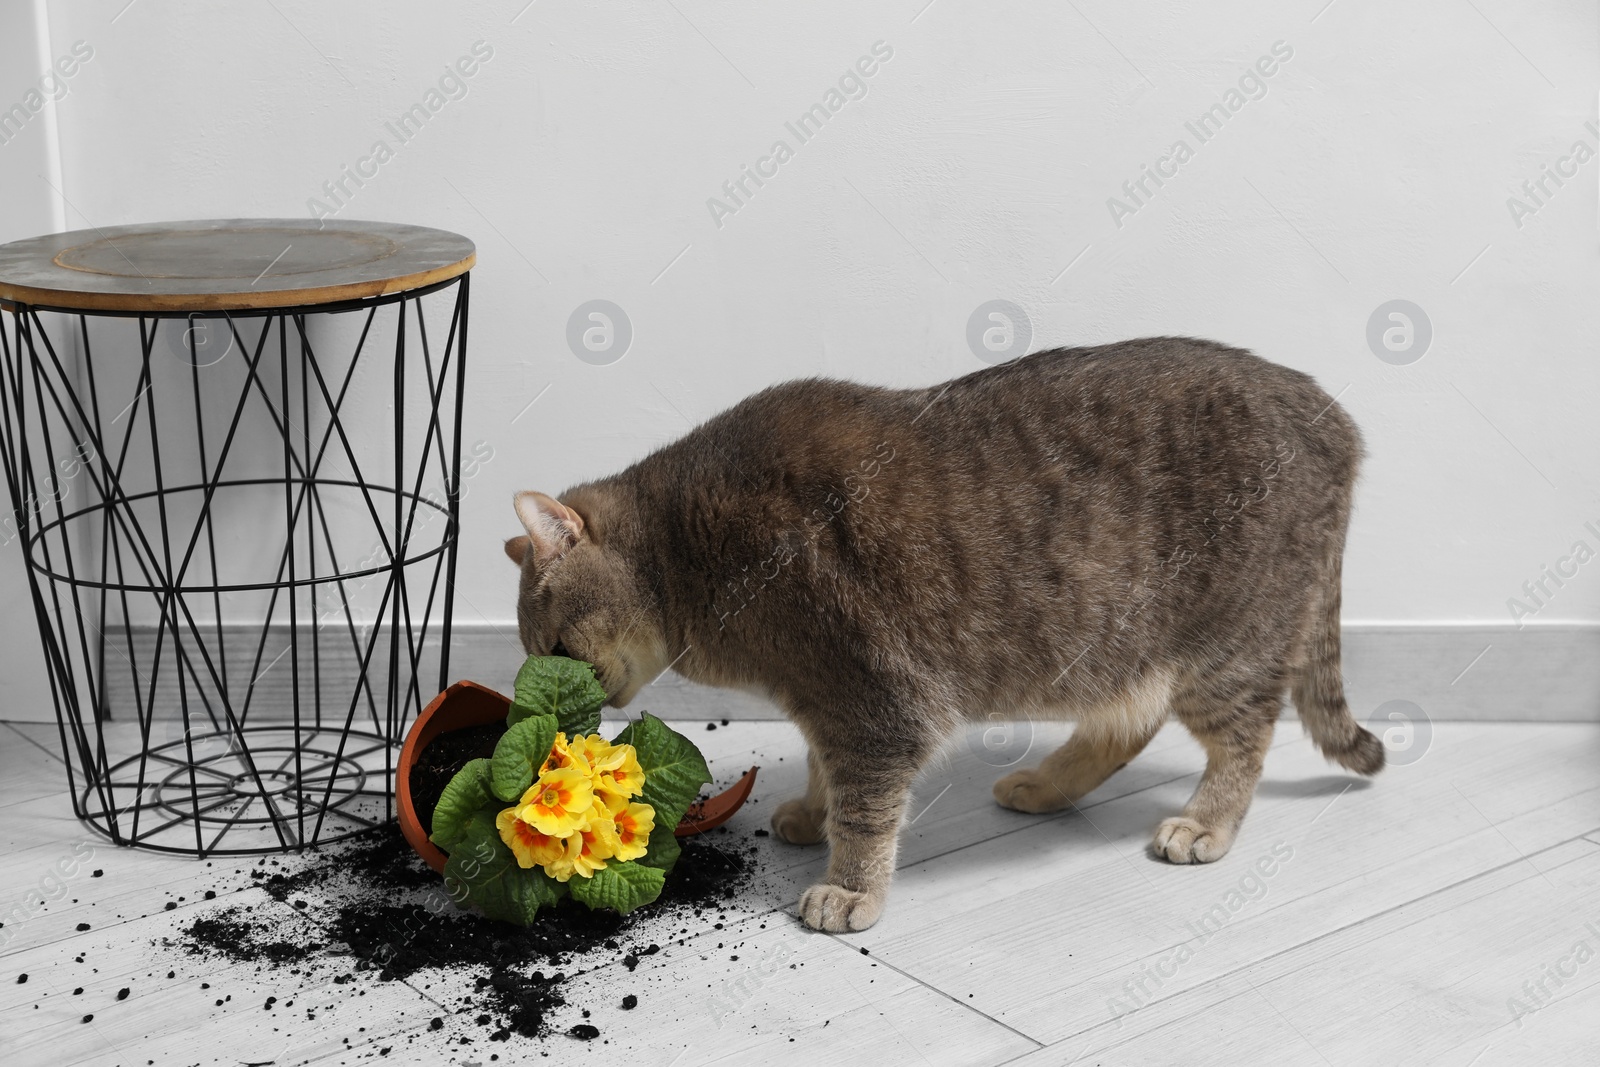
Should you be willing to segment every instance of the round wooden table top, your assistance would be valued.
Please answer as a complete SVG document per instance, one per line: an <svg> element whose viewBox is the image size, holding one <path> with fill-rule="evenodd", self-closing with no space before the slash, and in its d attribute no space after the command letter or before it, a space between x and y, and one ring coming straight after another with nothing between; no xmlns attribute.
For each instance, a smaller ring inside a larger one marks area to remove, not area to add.
<svg viewBox="0 0 1600 1067"><path fill-rule="evenodd" d="M0 303L19 303L74 311L169 312L263 309L344 302L419 288L462 275L476 263L474 243L452 232L413 225L350 220L236 219L187 221L111 227L47 235L0 245Z"/></svg>

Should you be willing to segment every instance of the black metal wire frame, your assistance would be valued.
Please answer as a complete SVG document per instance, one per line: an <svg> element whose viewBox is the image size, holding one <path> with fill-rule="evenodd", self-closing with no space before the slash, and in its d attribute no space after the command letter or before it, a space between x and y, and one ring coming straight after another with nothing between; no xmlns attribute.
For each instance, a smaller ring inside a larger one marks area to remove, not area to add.
<svg viewBox="0 0 1600 1067"><path fill-rule="evenodd" d="M366 300L245 312L129 314L3 304L12 328L0 330L0 457L24 554L75 814L117 844L203 856L285 851L339 839L392 818L394 766L407 723L447 681L459 525L460 451L470 279L464 275L426 288ZM187 336L195 430L182 441L161 440L151 359L161 319L186 318L225 320L245 371L221 444L207 441L196 337ZM220 489L282 485L283 551L251 580L221 581L213 504ZM368 339L380 314L396 318L392 374L393 484L379 484L372 459L340 422L355 372L368 352ZM89 315L138 319L140 363L132 401L107 422L95 366L131 357L125 350L97 357L90 342ZM378 543L359 565L340 557L322 497L335 488L358 491ZM341 377L331 381L307 331L311 316L365 311L360 337ZM281 440L281 468L275 477L224 477L231 460L263 461L259 442L239 443L246 410L266 413ZM270 632L282 626L280 596L287 609L288 645L266 669L288 656L291 681L288 716L257 701ZM325 641L347 646L359 673L347 691L334 691L324 676ZM451 288L449 326L442 349L430 344L422 298ZM82 363L76 374L46 330L42 311L69 315ZM428 400L419 458L407 469L408 383ZM109 697L108 674L131 671L136 724L117 720ZM229 595L265 591L269 599L263 618L223 620ZM64 508L59 464L76 454L87 504ZM158 622L153 652L133 640L132 607L153 601ZM248 679L229 675L228 646L257 628ZM376 612L358 622L351 585L384 578ZM202 478L167 485L162 446L188 463L197 459ZM447 519L438 543L413 547L419 508ZM128 469L130 449L142 419L154 471ZM203 493L192 529L169 516L169 501ZM333 637L322 636L328 613L305 626L329 586L338 594ZM438 685L425 691L419 676L429 637L438 644ZM445 489L443 505L421 492L430 464L437 465ZM151 731L159 721L182 724L182 737L164 742ZM238 320L265 319L255 345L246 344ZM421 367L407 349L407 315L415 316ZM328 455L343 456L350 477L322 474ZM418 614L407 575L423 577L426 593ZM275 334L278 389L268 388ZM155 488L139 491L130 482L152 473ZM158 521L140 520L135 504L156 510ZM122 619L120 643L107 619ZM327 419L318 439L312 419Z"/></svg>

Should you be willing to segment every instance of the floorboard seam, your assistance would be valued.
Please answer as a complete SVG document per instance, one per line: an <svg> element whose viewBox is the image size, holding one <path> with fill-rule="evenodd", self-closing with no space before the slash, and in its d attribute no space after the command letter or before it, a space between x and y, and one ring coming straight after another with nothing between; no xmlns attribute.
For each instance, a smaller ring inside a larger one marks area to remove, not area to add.
<svg viewBox="0 0 1600 1067"><path fill-rule="evenodd" d="M48 759L58 764L63 764L60 756L52 752L43 745L8 723L2 724L18 737L43 752Z"/></svg>
<svg viewBox="0 0 1600 1067"><path fill-rule="evenodd" d="M1155 1004L1168 1003L1217 985L1236 975L1349 930L1355 929L1385 915L1515 865L1530 861L1534 857L1580 840L1584 835L1576 835L1519 858L1481 871L1407 901L1368 915L1349 923L1253 960L1216 975L1200 985L1175 993L1170 997L1152 1001L1134 1010L1141 1011ZM1199 1013L1217 1006L1211 1003L1160 1025L1138 1036L1142 1037L1194 1017ZM1092 1026L1065 1036L1047 1046L1052 1048L1065 1042L1091 1033L1108 1024L1097 1023ZM1225 997L1224 1001L1247 995L1242 991ZM1119 1044L1115 1042L1098 1051L1109 1051Z"/></svg>
<svg viewBox="0 0 1600 1067"><path fill-rule="evenodd" d="M956 845L944 851L928 855L896 867L897 871L904 870L1012 835L1057 822L1064 822L1076 815L1127 799L1190 778L1198 778L1204 770L1197 770L1179 775L1088 804L1077 804L1064 811L1041 818L1032 819L1014 829L986 835L980 839L963 844Z"/></svg>
<svg viewBox="0 0 1600 1067"><path fill-rule="evenodd" d="M1006 1023L983 1011L974 1005L965 1003L937 986L889 962L883 957L867 953L873 961L948 1000L962 1008L985 1019L1033 1044L1035 1049L1047 1047L1045 1043ZM858 951L860 947L852 945L837 934L827 933L829 937L853 951Z"/></svg>
<svg viewBox="0 0 1600 1067"><path fill-rule="evenodd" d="M1058 821L1064 821L1076 814L1126 799L1190 778L1197 778L1204 772L1203 767L1088 804L1077 804L1068 810L1028 821L1014 829L988 835L979 840L955 846L945 851L932 854L896 867L896 871L904 870L935 859L951 855L962 850ZM1302 743L1309 744L1309 735L1304 735L1275 742L1270 751Z"/></svg>
<svg viewBox="0 0 1600 1067"><path fill-rule="evenodd" d="M1519 862L1539 853L1535 852L1521 857L1517 860L1512 860L1498 867L1486 869L1423 893L1419 896L1407 900L1386 910L1391 911L1398 907L1403 907L1423 901L1436 894L1464 884L1474 879ZM1244 969L1269 960L1285 952L1294 951L1304 945L1310 944L1319 938L1333 935L1343 930L1350 929L1362 923L1383 913L1379 912L1356 920L1341 927L1336 928L1309 940L1286 946L1278 953L1261 957L1248 963L1242 964L1234 970ZM1369 872L1364 872L1343 880L1329 883L1321 887L1317 892L1323 892L1336 890L1349 883L1360 882ZM1186 942L1181 941L1176 944L1165 945L1136 958L1135 962L1153 956L1159 956L1173 951ZM1125 973L1119 968L1115 968L1098 972L1083 979L1085 983L1095 981L1114 974ZM1579 840L1579 836L1554 843L1547 847L1552 849L1561 847ZM1308 897L1299 897L1280 907L1292 907ZM1273 907L1262 913L1260 917L1264 919L1275 911L1278 907ZM1178 996L1193 990L1187 990L1172 995ZM1104 1024L1096 1023L1096 1027ZM1311 896L1317 894L1307 894Z"/></svg>
<svg viewBox="0 0 1600 1067"><path fill-rule="evenodd" d="M671 944L692 950L692 943L703 938L709 938L713 935L726 936L731 928L721 930L707 929L679 939L671 939ZM624 966L619 960L610 960L584 970L563 971L569 979L587 975L603 973L613 968ZM754 913L740 920L739 924L751 923L773 916L786 914L782 906L775 906L767 910ZM460 1014L425 991L411 985L409 977L399 980L428 1001L453 1014ZM454 969L471 970L488 965L480 964L456 967L446 966L422 968L428 970L449 970ZM670 966L664 965L664 969L670 970Z"/></svg>

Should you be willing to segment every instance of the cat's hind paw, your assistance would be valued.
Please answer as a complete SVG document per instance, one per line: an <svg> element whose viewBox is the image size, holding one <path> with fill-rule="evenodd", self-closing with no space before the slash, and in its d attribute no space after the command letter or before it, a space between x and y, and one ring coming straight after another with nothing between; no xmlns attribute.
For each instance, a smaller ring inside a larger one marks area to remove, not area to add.
<svg viewBox="0 0 1600 1067"><path fill-rule="evenodd" d="M1229 852L1234 836L1208 827L1189 817L1178 816L1166 819L1158 827L1152 842L1152 849L1157 857L1179 864L1206 863L1220 859Z"/></svg>
<svg viewBox="0 0 1600 1067"><path fill-rule="evenodd" d="M881 915L885 894L853 891L837 885L819 883L808 888L800 897L798 910L801 921L811 929L839 933L864 930L874 925Z"/></svg>
<svg viewBox="0 0 1600 1067"><path fill-rule="evenodd" d="M1037 814L1057 812L1070 806L1073 802L1041 769L1023 769L998 779L993 788L994 799L1003 807L1021 812Z"/></svg>
<svg viewBox="0 0 1600 1067"><path fill-rule="evenodd" d="M779 805L774 812L770 822L772 830L781 840L793 845L814 845L824 840L825 834L822 815L803 799L792 799Z"/></svg>

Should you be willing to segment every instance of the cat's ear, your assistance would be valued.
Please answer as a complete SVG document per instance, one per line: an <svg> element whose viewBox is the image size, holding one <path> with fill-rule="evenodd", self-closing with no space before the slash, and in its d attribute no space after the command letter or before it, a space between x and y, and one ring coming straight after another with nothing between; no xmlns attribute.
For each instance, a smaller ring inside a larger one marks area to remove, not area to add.
<svg viewBox="0 0 1600 1067"><path fill-rule="evenodd" d="M526 491L517 493L514 499L515 509L527 532L528 547L535 553L535 558L546 561L559 558L583 537L584 523L582 517L562 503L543 493ZM524 548L524 559L528 549ZM508 555L511 550L508 542Z"/></svg>
<svg viewBox="0 0 1600 1067"><path fill-rule="evenodd" d="M512 562L520 566L531 549L531 539L525 535L507 539L504 544L505 553Z"/></svg>

